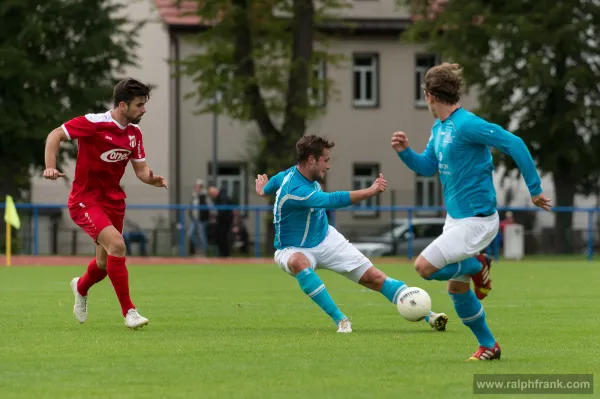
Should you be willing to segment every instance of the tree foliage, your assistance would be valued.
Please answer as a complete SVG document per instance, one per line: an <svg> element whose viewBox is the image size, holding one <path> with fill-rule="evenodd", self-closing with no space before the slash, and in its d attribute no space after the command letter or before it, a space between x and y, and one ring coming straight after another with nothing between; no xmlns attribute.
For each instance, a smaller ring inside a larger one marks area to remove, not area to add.
<svg viewBox="0 0 600 399"><path fill-rule="evenodd" d="M112 95L112 89L117 80L116 73L122 72L124 67L133 64L137 32L141 24L129 24L126 19L117 15L122 6L108 0L3 0L0 4L0 161L0 195L11 194L18 197L29 188L30 171L44 168L44 150L46 137L50 131L72 117L105 108ZM75 153L71 146L70 151L61 151L61 162Z"/></svg>
<svg viewBox="0 0 600 399"><path fill-rule="evenodd" d="M404 37L417 42L426 43L430 50L439 53L443 58L463 64L467 83L477 90L479 107L477 111L484 118L507 127L527 143L538 166L542 171L552 174L555 187L554 205L573 206L575 193L589 194L597 189L600 176L600 98L600 62L598 42L600 22L600 3L595 0L568 0L557 2L549 0L504 1L498 0L455 0L441 1L419 0L401 0L402 5L410 5L418 18ZM556 234L557 244L569 243L568 235L572 224L571 214L557 213ZM511 169L517 167L509 156L499 153L497 159Z"/></svg>
<svg viewBox="0 0 600 399"><path fill-rule="evenodd" d="M272 174L293 164L295 160L294 144L305 132L307 121L316 116L323 110L311 94L321 90L326 93L332 92L330 82L312 79L312 67L317 62L335 63L340 57L327 51L327 41L314 29L320 20L346 4L345 0L329 0L317 2L305 0L227 0L198 0L197 15L207 28L196 35L194 42L198 45L199 51L181 61L182 73L192 78L196 87L187 96L196 99L198 113L218 112L239 121L251 122L258 128L259 136L254 162L257 172ZM218 101L213 101L217 92L221 95ZM314 42L318 42L322 45L316 50Z"/></svg>

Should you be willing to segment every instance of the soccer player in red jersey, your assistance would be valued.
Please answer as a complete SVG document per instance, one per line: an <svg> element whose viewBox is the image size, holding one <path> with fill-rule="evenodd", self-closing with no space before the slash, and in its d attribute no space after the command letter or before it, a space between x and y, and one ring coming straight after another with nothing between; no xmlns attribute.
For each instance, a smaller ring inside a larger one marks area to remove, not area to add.
<svg viewBox="0 0 600 399"><path fill-rule="evenodd" d="M145 103L149 100L150 88L134 79L125 79L115 86L113 96L114 108L107 112L76 117L50 132L46 141L44 178L54 180L66 176L55 167L61 141L77 139L78 153L74 179L68 201L69 212L73 221L96 242L96 257L92 260L83 276L72 279L71 285L75 298L74 315L81 324L87 320L87 297L89 289L108 275L120 303L126 326L135 330L148 324L148 319L140 315L131 300L129 290L128 272L125 259L126 249L122 234L126 196L119 183L130 160L137 176L145 184L168 188L164 177L157 175L147 166L141 131L137 125L141 120L146 111Z"/></svg>

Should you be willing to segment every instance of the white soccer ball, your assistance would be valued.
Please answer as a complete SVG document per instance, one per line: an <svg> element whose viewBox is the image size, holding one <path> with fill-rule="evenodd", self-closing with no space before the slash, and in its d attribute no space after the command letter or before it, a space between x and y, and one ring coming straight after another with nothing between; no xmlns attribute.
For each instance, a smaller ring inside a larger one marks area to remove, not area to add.
<svg viewBox="0 0 600 399"><path fill-rule="evenodd" d="M432 307L431 299L428 293L423 289L416 287L410 287L402 291L397 301L397 309L401 316L407 320L413 322L421 321L428 315Z"/></svg>

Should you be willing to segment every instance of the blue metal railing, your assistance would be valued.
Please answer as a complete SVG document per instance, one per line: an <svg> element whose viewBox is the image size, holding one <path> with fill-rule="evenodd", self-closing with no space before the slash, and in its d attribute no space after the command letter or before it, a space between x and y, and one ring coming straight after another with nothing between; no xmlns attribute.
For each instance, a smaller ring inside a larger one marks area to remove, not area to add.
<svg viewBox="0 0 600 399"><path fill-rule="evenodd" d="M412 228L412 220L417 212L446 212L446 207L385 206L367 207L360 207L355 206L336 210L330 219L330 223L335 226L335 212L373 211L384 212L406 212L409 227L407 255L409 259L413 259ZM177 219L179 224L179 256L183 257L187 254L185 250L186 236L186 211L190 211L194 206L187 204L155 204L151 205L141 204L127 204L127 210L136 210L178 211ZM254 251L256 257L260 257L261 212L272 212L272 206L230 205L209 207L201 206L193 209L216 209L246 211L253 211L255 216L254 233ZM32 249L33 255L39 255L39 222L41 209L67 209L66 204L43 204L17 203L17 209L31 211L32 219ZM554 207L551 212L587 213L587 256L588 260L592 260L594 252L594 215L600 212L600 208L566 207ZM546 212L538 208L530 207L499 207L497 211L530 212ZM497 236L492 245L493 256L499 258L499 237ZM5 203L0 203L0 210L5 207Z"/></svg>

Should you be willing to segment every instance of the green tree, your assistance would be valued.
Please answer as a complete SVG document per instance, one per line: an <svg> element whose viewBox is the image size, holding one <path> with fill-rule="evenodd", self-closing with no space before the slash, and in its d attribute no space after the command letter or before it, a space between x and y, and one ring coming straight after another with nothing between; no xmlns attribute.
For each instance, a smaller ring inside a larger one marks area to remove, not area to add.
<svg viewBox="0 0 600 399"><path fill-rule="evenodd" d="M326 39L316 28L324 18L332 19L336 10L346 7L347 0L327 0L316 2L312 0L197 0L198 5L196 13L208 28L197 34L194 41L201 50L196 54L187 57L181 61L181 73L193 78L196 88L187 96L196 99L199 114L215 112L226 115L236 120L253 124L257 129L258 135L250 135L249 155L256 173L266 173L270 175L289 167L295 163L295 143L305 133L307 121L319 115L324 109L319 102L317 92L325 93L325 98L333 92L331 82L313 79L312 66L317 62L324 62L334 66L340 59L339 55L329 52ZM269 219L267 226L267 243L272 242L273 226ZM219 101L214 101L215 93L220 93ZM315 48L315 42L320 44L319 50Z"/></svg>
<svg viewBox="0 0 600 399"><path fill-rule="evenodd" d="M17 199L27 194L30 184L30 173L44 169L44 148L47 134L66 120L85 113L104 109L110 100L112 88L117 80L116 73L121 73L126 66L133 64L137 33L142 23L129 24L125 18L118 16L121 6L110 0L1 0L0 6L0 198L9 193ZM72 145L60 153L61 163L76 152Z"/></svg>
<svg viewBox="0 0 600 399"><path fill-rule="evenodd" d="M328 53L325 38L318 33L315 28L319 21L335 10L345 6L345 0L329 0L318 2L303 0L228 0L197 0L198 6L196 13L209 28L197 34L194 40L200 50L197 54L191 55L181 61L181 73L193 78L195 85L193 92L187 93L189 97L196 99L199 114L217 112L237 120L254 124L259 134L253 159L256 172L272 174L295 163L294 143L305 133L307 121L319 114L324 109L315 101L311 101L311 93L332 91L329 82L312 79L312 64L321 61L334 63L340 58L336 55ZM323 45L320 50L314 50L315 41ZM221 95L218 102L212 101L218 91Z"/></svg>
<svg viewBox="0 0 600 399"><path fill-rule="evenodd" d="M554 206L573 206L575 193L590 194L597 188L600 175L600 88L600 61L598 43L600 20L600 5L597 1L579 0L550 1L451 0L443 1L415 0L401 0L402 5L409 5L417 19L403 37L416 42L426 43L429 49L450 61L460 63L464 68L467 84L477 90L479 107L477 112L486 119L510 128L527 143L540 170L553 175L555 189ZM556 247L566 252L571 249L572 214L556 212ZM499 153L496 158L511 170L517 167L509 156Z"/></svg>

